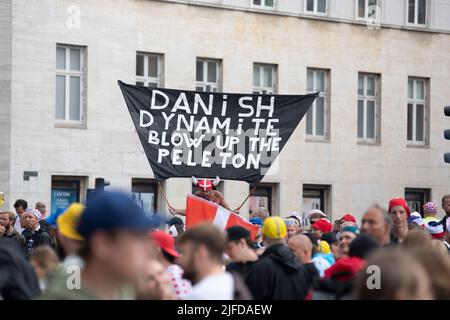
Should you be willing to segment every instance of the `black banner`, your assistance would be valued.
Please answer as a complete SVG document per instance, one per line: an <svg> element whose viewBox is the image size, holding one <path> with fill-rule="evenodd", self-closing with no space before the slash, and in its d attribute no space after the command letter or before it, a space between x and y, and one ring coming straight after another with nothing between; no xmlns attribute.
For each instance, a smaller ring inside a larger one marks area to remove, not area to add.
<svg viewBox="0 0 450 320"><path fill-rule="evenodd" d="M217 176L221 178L256 183L260 182L315 99L318 94L300 95L275 95L212 93L145 87L129 85L119 81L124 98L155 177L159 180L174 177L190 177L213 178Z"/></svg>

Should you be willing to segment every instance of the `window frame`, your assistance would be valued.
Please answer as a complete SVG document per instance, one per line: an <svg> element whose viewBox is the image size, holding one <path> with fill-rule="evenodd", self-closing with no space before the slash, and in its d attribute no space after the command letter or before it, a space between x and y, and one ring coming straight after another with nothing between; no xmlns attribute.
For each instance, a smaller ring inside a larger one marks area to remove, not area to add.
<svg viewBox="0 0 450 320"><path fill-rule="evenodd" d="M307 4L308 0L304 0L304 12L307 14L319 16L328 16L329 6L329 0L325 0L325 12L319 12L317 11L318 7L318 0L312 0L314 1L314 5L313 11L308 10L307 8L308 8Z"/></svg>
<svg viewBox="0 0 450 320"><path fill-rule="evenodd" d="M413 126L411 134L413 139L411 140L408 139L408 129L409 123L407 115L407 131L406 133L408 146L428 146L429 142L429 79L425 78L417 77L408 77L407 90L407 107L406 111L408 115L409 104L413 104L413 117L412 122ZM423 104L424 108L423 115L424 113L423 126L423 141L416 140L417 110L417 104ZM424 85L424 99L422 100L416 98L416 85L417 81L423 81ZM410 98L409 93L409 82L411 79L413 82L413 98Z"/></svg>
<svg viewBox="0 0 450 320"><path fill-rule="evenodd" d="M329 100L330 90L329 91L330 83L330 70L326 69L309 67L307 69L307 84L308 82L308 72L311 71L313 72L313 86L312 90L305 90L309 94L318 92L316 88L317 88L316 79L317 81L317 72L324 72L324 91L319 92L319 97L324 97L324 134L320 135L316 134L317 129L316 126L316 120L317 108L316 106L317 98L313 103L311 107L312 113L312 133L311 135L307 133L307 129L305 124L305 132L307 140L312 141L329 141L329 120L330 116L329 105L330 98ZM304 116L307 117L307 114Z"/></svg>
<svg viewBox="0 0 450 320"><path fill-rule="evenodd" d="M357 105L357 139L358 143L363 144L379 144L381 132L380 128L381 124L381 75L376 73L358 72ZM367 101L373 101L375 105L374 126L374 138L367 138ZM358 114L359 110L359 101L363 99L363 137L361 138L358 136L359 128ZM375 96L367 96L367 77L375 77ZM363 95L359 95L359 77L362 75L364 78L364 91Z"/></svg>
<svg viewBox="0 0 450 320"><path fill-rule="evenodd" d="M260 0L261 2L261 4L259 5L255 4L254 1L255 0L250 0L250 7L253 8L269 10L274 10L276 9L278 4L278 0L273 0L273 6L266 6L266 0Z"/></svg>
<svg viewBox="0 0 450 320"><path fill-rule="evenodd" d="M163 88L164 84L163 79L164 81L164 54L158 53L148 52L136 51L135 68L135 72L136 74L137 60L137 56L144 56L144 65L143 76L139 76L135 74L136 79L135 80L136 86L138 82L143 82L143 86L153 88L148 85L151 83L155 83L157 84L156 88ZM149 58L152 57L157 57L158 78L148 76Z"/></svg>
<svg viewBox="0 0 450 320"><path fill-rule="evenodd" d="M86 110L86 68L85 57L87 49L85 46L81 46L58 43L56 44L55 59L55 112L54 117L55 125L65 127L65 126L74 127L84 127L86 122L85 118ZM79 100L80 104L79 108L80 112L79 120L70 120L70 77L72 76L80 78L80 93ZM56 80L57 76L64 76L65 80L65 94L64 105L65 119L56 119L56 94L57 96L56 88ZM75 49L80 50L80 70L78 71L70 69L70 49ZM56 61L57 57L57 52L59 48L63 48L65 51L65 69L58 69Z"/></svg>
<svg viewBox="0 0 450 320"><path fill-rule="evenodd" d="M274 64L271 64L254 62L253 64L252 81L252 93L255 94L262 94L271 95L277 94L277 82L278 80L277 75L278 65ZM272 69L272 87L266 87L262 84L264 84L264 67L271 67ZM259 80L260 84L258 88L253 82L254 78L254 72L255 66L259 66L259 73L260 71ZM262 92L262 91L266 91L267 92Z"/></svg>
<svg viewBox="0 0 450 320"><path fill-rule="evenodd" d="M422 23L418 23L419 13L419 8L418 3L419 5L419 0L413 0L415 1L414 12L414 21L413 23L409 22L409 1L411 0L406 0L405 3L405 19L406 17L405 25L413 27L424 28L428 27L430 18L429 17L429 13L430 11L429 6L431 5L428 0L425 0L425 23L421 24Z"/></svg>
<svg viewBox="0 0 450 320"><path fill-rule="evenodd" d="M369 0L364 0L365 2L365 13L364 17L360 17L359 14L359 0L355 0L355 19L358 21L368 22L373 20L374 22L379 23L381 20L381 15L382 11L381 6L382 1L380 0L376 0L377 2L376 6L375 19L369 16L369 8L370 8L369 4Z"/></svg>
<svg viewBox="0 0 450 320"><path fill-rule="evenodd" d="M222 92L222 60L220 59L209 58L197 57L196 59L196 63L197 65L198 61L202 61L203 65L203 81L197 81L197 70L195 76L196 77L195 90L198 91L197 88L202 87L203 89L202 93L203 92ZM216 82L209 82L207 77L208 75L208 62L214 62L216 65ZM207 91L205 87L209 85L212 88L216 88L216 91Z"/></svg>

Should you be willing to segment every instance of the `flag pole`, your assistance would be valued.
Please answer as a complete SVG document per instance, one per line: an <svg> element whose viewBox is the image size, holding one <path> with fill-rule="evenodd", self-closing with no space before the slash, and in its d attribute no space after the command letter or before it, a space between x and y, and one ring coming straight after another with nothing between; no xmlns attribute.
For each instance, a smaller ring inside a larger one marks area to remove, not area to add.
<svg viewBox="0 0 450 320"><path fill-rule="evenodd" d="M162 186L159 180L158 182L157 182L162 194L164 198L166 203L167 203L168 207L171 208L171 206L168 201L165 191Z"/></svg>
<svg viewBox="0 0 450 320"><path fill-rule="evenodd" d="M248 195L238 208L235 209L234 212L239 212L239 211L256 189L257 185L255 185L250 191Z"/></svg>

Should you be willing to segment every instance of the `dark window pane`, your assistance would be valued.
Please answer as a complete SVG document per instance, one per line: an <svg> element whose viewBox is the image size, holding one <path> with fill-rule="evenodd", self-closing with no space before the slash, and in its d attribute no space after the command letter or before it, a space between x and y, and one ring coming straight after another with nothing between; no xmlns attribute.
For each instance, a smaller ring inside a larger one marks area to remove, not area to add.
<svg viewBox="0 0 450 320"><path fill-rule="evenodd" d="M423 141L424 139L424 105L421 104L417 104L416 107L416 141Z"/></svg>
<svg viewBox="0 0 450 320"><path fill-rule="evenodd" d="M408 9L408 22L410 23L414 23L415 21L415 0L409 0Z"/></svg>
<svg viewBox="0 0 450 320"><path fill-rule="evenodd" d="M367 101L367 138L370 139L374 139L375 137L375 102L373 101Z"/></svg>
<svg viewBox="0 0 450 320"><path fill-rule="evenodd" d="M408 141L412 141L413 139L412 135L413 137L412 131L413 133L413 104L408 104L407 117L407 139Z"/></svg>
<svg viewBox="0 0 450 320"><path fill-rule="evenodd" d="M324 114L325 112L324 97L318 97L316 101L316 135L324 135L324 118L325 120Z"/></svg>
<svg viewBox="0 0 450 320"><path fill-rule="evenodd" d="M312 116L313 118L313 110L315 103L309 108L309 109L306 115L306 134L311 135L313 134L313 127L312 125L313 121Z"/></svg>
<svg viewBox="0 0 450 320"><path fill-rule="evenodd" d="M72 48L70 50L70 70L79 71L80 71L81 63L81 53L80 49L76 49Z"/></svg>
<svg viewBox="0 0 450 320"><path fill-rule="evenodd" d="M137 55L136 58L136 75L139 76L144 76L144 56L142 55Z"/></svg>
<svg viewBox="0 0 450 320"><path fill-rule="evenodd" d="M148 76L151 77L157 78L158 76L158 57L156 56L149 56L148 59Z"/></svg>
<svg viewBox="0 0 450 320"><path fill-rule="evenodd" d="M365 1L367 0L358 0L358 17L363 18L365 18Z"/></svg>
<svg viewBox="0 0 450 320"><path fill-rule="evenodd" d="M65 118L65 76L61 76L57 75L56 78L56 108L55 112L56 116L56 119L60 120L64 120Z"/></svg>
<svg viewBox="0 0 450 320"><path fill-rule="evenodd" d="M358 95L364 95L364 77L363 75L359 75L358 80Z"/></svg>
<svg viewBox="0 0 450 320"><path fill-rule="evenodd" d="M318 4L317 11L320 13L326 13L326 0L318 0Z"/></svg>
<svg viewBox="0 0 450 320"><path fill-rule="evenodd" d="M425 24L426 22L426 0L419 0L418 5L418 23L421 24Z"/></svg>
<svg viewBox="0 0 450 320"><path fill-rule="evenodd" d="M364 101L362 100L358 100L358 129L357 127L358 134L358 138L364 138Z"/></svg>
<svg viewBox="0 0 450 320"><path fill-rule="evenodd" d="M307 11L314 11L314 0L308 0L307 3Z"/></svg>
<svg viewBox="0 0 450 320"><path fill-rule="evenodd" d="M56 68L59 69L65 69L65 60L66 58L65 53L66 51L64 47L59 47L57 48L56 61Z"/></svg>
<svg viewBox="0 0 450 320"><path fill-rule="evenodd" d="M375 96L375 77L371 76L368 76L367 79L367 95L370 96Z"/></svg>
<svg viewBox="0 0 450 320"><path fill-rule="evenodd" d="M307 89L308 91L312 91L313 89L313 71L309 70L307 72Z"/></svg>
<svg viewBox="0 0 450 320"><path fill-rule="evenodd" d="M265 0L265 6L269 7L273 7L274 5L274 0Z"/></svg>
<svg viewBox="0 0 450 320"><path fill-rule="evenodd" d="M136 86L144 86L144 82L138 81L136 82Z"/></svg>
<svg viewBox="0 0 450 320"><path fill-rule="evenodd" d="M253 85L256 86L260 86L260 69L259 65L254 65L253 72Z"/></svg>
<svg viewBox="0 0 450 320"><path fill-rule="evenodd" d="M148 85L148 87L155 88L159 87L158 86L158 84L154 82L149 82Z"/></svg>
<svg viewBox="0 0 450 320"><path fill-rule="evenodd" d="M206 81L210 82L214 82L213 83L217 82L217 63L215 62L208 62L207 76L208 80Z"/></svg>
<svg viewBox="0 0 450 320"><path fill-rule="evenodd" d="M69 118L70 120L79 121L80 119L80 89L81 89L80 85L81 81L80 77L71 76L70 79L70 93L69 98L70 96L69 111Z"/></svg>
<svg viewBox="0 0 450 320"><path fill-rule="evenodd" d="M196 87L196 91L200 91L201 92L205 91L203 87Z"/></svg>
<svg viewBox="0 0 450 320"><path fill-rule="evenodd" d="M197 60L196 67L196 80L199 81L203 81L203 65L204 65L202 60Z"/></svg>

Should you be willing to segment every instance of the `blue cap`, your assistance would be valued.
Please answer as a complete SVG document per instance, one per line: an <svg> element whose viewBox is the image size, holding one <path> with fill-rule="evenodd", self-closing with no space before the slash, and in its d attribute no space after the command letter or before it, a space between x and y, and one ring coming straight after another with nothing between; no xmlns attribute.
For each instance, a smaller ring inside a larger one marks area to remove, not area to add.
<svg viewBox="0 0 450 320"><path fill-rule="evenodd" d="M255 218L251 218L249 221L251 224L256 225L262 226L263 222L263 220L259 217L253 217Z"/></svg>
<svg viewBox="0 0 450 320"><path fill-rule="evenodd" d="M155 226L155 222L151 216L145 213L141 207L126 194L119 192L108 191L97 195L92 198L87 205L80 219L77 230L84 238L88 239L95 230L118 230L145 231L149 230Z"/></svg>
<svg viewBox="0 0 450 320"><path fill-rule="evenodd" d="M63 208L58 208L55 212L45 219L48 225L54 228L58 227L57 226L57 218L66 210Z"/></svg>

